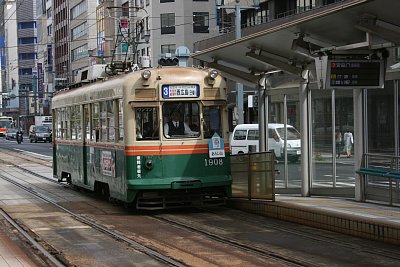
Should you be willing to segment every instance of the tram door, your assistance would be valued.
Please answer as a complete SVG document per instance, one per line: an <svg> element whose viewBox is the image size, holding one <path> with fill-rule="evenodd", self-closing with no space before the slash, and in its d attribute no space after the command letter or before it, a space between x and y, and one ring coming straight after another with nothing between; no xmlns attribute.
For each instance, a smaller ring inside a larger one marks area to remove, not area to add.
<svg viewBox="0 0 400 267"><path fill-rule="evenodd" d="M292 88L288 89L271 90L268 92L269 96L268 123L279 123L293 126L298 132L300 129L300 112L299 105L298 88ZM286 133L287 144L286 145L287 149L282 148L281 156L277 158L278 163L276 164L276 168L278 171L275 176L275 185L277 193L301 193L301 155L292 155L292 150L288 144L291 138L299 138L299 136L294 137L292 132L287 128ZM283 127L278 134L284 139L285 132Z"/></svg>

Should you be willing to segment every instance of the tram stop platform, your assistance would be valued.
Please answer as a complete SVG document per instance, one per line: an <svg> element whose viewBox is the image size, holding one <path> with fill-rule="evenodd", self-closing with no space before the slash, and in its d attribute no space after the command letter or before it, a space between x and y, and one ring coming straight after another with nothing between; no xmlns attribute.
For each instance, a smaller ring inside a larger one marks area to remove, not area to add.
<svg viewBox="0 0 400 267"><path fill-rule="evenodd" d="M265 216L288 221L322 229L328 230L354 236L368 239L381 241L394 244L400 244L400 207L368 202L358 202L351 199L323 197L308 197L276 195L275 202L263 200L252 200L233 198L228 201L228 206L237 209Z"/></svg>

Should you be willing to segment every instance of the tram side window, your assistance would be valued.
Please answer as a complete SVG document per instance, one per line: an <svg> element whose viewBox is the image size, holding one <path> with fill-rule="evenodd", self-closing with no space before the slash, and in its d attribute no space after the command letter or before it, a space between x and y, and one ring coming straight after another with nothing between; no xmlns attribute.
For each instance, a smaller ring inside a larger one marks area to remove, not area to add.
<svg viewBox="0 0 400 267"><path fill-rule="evenodd" d="M159 120L158 111L157 107L139 107L135 109L136 125L136 140L159 140Z"/></svg>
<svg viewBox="0 0 400 267"><path fill-rule="evenodd" d="M72 140L81 140L82 138L81 119L81 113L80 106L74 106L70 108L70 112L71 116L70 117L71 137Z"/></svg>
<svg viewBox="0 0 400 267"><path fill-rule="evenodd" d="M71 140L71 131L72 133L71 123L70 118L71 120L71 107L67 107L66 110L66 114L65 118L64 125L65 132L64 139L69 140Z"/></svg>
<svg viewBox="0 0 400 267"><path fill-rule="evenodd" d="M64 139L68 139L68 120L69 108L63 108L62 111L61 128L61 138Z"/></svg>
<svg viewBox="0 0 400 267"><path fill-rule="evenodd" d="M216 133L220 136L222 137L222 125L221 121L222 107L220 106L205 106L203 109L203 115L204 121L203 125L204 131L204 138L210 138Z"/></svg>
<svg viewBox="0 0 400 267"><path fill-rule="evenodd" d="M100 103L101 109L101 140L104 141L114 141L115 137L114 119L113 110L113 102L112 100L108 100Z"/></svg>
<svg viewBox="0 0 400 267"><path fill-rule="evenodd" d="M57 139L61 139L62 137L62 130L61 132L62 126L62 111L61 109L57 109L55 113L56 114L55 125L55 133L54 131L55 136Z"/></svg>
<svg viewBox="0 0 400 267"><path fill-rule="evenodd" d="M99 103L93 103L92 106L92 124L93 128L91 141L92 140L97 142L100 141L100 131L101 127L100 114L100 108Z"/></svg>
<svg viewBox="0 0 400 267"><path fill-rule="evenodd" d="M84 124L83 134L87 135L85 137L86 140L90 140L90 131L91 125L89 109L90 111L90 105L84 105Z"/></svg>
<svg viewBox="0 0 400 267"><path fill-rule="evenodd" d="M107 141L108 129L107 105L106 102L101 102L100 105L101 127L101 140L103 141Z"/></svg>
<svg viewBox="0 0 400 267"><path fill-rule="evenodd" d="M162 108L163 116L163 133L166 138L188 138L199 137L200 133L200 116L199 105L195 102L190 102L179 101L175 102L168 102L164 103Z"/></svg>
<svg viewBox="0 0 400 267"><path fill-rule="evenodd" d="M123 102L121 98L119 101L118 99L118 126L119 140L122 141L123 141L124 137L123 118Z"/></svg>

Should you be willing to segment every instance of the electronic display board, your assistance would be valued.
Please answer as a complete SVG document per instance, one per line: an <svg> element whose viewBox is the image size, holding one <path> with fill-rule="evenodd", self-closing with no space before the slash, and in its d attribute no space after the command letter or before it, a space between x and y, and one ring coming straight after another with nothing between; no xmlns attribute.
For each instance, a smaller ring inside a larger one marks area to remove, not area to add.
<svg viewBox="0 0 400 267"><path fill-rule="evenodd" d="M328 60L327 73L326 88L350 88L348 89L357 88L383 88L384 84L384 64L383 60L367 60L345 59L337 60L331 59Z"/></svg>

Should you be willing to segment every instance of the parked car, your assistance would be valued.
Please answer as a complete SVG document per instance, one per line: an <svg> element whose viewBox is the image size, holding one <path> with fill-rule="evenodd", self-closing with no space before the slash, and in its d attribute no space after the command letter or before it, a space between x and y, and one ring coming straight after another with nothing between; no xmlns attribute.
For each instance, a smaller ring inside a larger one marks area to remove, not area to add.
<svg viewBox="0 0 400 267"><path fill-rule="evenodd" d="M16 134L18 130L19 129L13 128L9 128L11 129L7 129L5 136L6 139L9 140L16 140Z"/></svg>
<svg viewBox="0 0 400 267"><path fill-rule="evenodd" d="M241 124L236 126L233 132L230 144L232 155L259 151L259 128L258 124ZM270 123L268 126L268 146L270 150L273 150L277 158L284 158L284 124L274 123ZM287 154L289 161L294 162L298 161L301 155L301 140L300 133L292 126L287 124Z"/></svg>
<svg viewBox="0 0 400 267"><path fill-rule="evenodd" d="M52 134L50 128L47 126L41 126L31 125L29 131L29 136L30 142L35 142L42 141L47 142L45 141L51 142L52 140Z"/></svg>

